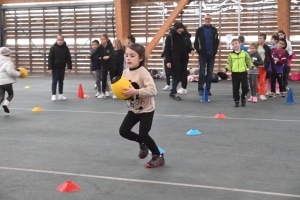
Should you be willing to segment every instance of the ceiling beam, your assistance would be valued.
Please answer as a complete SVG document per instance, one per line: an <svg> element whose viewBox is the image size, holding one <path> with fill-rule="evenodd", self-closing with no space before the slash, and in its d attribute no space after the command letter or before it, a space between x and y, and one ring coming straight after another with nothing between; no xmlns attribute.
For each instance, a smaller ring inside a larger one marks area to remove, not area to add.
<svg viewBox="0 0 300 200"><path fill-rule="evenodd" d="M191 0L180 0L178 3L177 7L175 8L168 18L161 27L160 29L153 38L151 42L147 45L146 50L146 55L149 55L155 47L159 41L165 34L168 29L169 29L172 24L176 19L178 15L182 12L185 7L190 1Z"/></svg>

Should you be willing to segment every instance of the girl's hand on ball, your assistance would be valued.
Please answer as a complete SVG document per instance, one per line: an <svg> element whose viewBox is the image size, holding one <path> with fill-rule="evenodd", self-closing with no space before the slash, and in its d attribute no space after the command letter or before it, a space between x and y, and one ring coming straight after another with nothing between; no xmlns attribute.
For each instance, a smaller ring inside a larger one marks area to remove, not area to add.
<svg viewBox="0 0 300 200"><path fill-rule="evenodd" d="M122 89L126 91L122 93L124 94L123 95L127 96L131 95L135 95L139 94L138 90L137 90L133 87L129 87L131 88L124 88Z"/></svg>

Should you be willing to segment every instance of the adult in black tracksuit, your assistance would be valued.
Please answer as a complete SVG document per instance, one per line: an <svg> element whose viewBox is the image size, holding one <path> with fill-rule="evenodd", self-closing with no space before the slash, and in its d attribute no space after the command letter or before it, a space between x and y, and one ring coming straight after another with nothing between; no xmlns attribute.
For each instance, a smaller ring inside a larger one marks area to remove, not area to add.
<svg viewBox="0 0 300 200"><path fill-rule="evenodd" d="M170 95L173 99L180 101L181 97L177 94L177 86L180 79L183 75L187 75L187 66L188 62L189 54L191 51L185 39L184 26L181 22L178 22L174 28L168 36L166 37L164 53L165 53L165 60L167 64L167 69L172 77L172 87Z"/></svg>
<svg viewBox="0 0 300 200"><path fill-rule="evenodd" d="M211 85L214 66L215 58L215 56L217 52L219 44L219 39L217 29L210 24L211 20L211 15L207 14L204 19L205 23L204 25L198 28L196 32L194 46L196 50L199 55L199 58L198 56L200 66L199 73L198 89L199 95L203 95L204 83L206 83L206 88L209 95L211 95L210 88L211 90ZM205 70L207 67L207 74L205 77Z"/></svg>
<svg viewBox="0 0 300 200"><path fill-rule="evenodd" d="M68 69L68 73L70 73L72 68L72 63L71 58L70 51L64 40L65 39L61 36L57 36L57 39L55 44L51 47L48 58L48 69L50 74L52 74L52 99L50 100L54 101L57 99L56 97L57 81L58 83L58 88L59 94L58 99L61 100L65 100L66 98L63 94L63 84L65 73L65 68L67 63Z"/></svg>
<svg viewBox="0 0 300 200"><path fill-rule="evenodd" d="M115 67L114 60L115 52L113 46L111 42L106 34L104 34L100 36L101 41L101 45L90 55L92 56L96 55L100 53L102 57L102 94L101 98L106 98L105 93L106 84L108 72L109 72L111 81L115 76Z"/></svg>

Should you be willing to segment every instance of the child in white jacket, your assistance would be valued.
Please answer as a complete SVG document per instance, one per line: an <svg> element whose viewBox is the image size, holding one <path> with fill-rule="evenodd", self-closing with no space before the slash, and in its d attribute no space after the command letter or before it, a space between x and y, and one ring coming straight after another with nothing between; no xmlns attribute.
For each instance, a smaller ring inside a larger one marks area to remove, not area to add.
<svg viewBox="0 0 300 200"><path fill-rule="evenodd" d="M10 103L12 99L14 94L12 84L16 81L16 77L20 76L22 73L19 71L15 70L15 66L10 56L11 50L6 47L1 47L0 50L0 104L4 101L4 102L2 106L5 112L8 113L10 112L8 108L8 106ZM8 97L4 100L5 97L5 92L9 93L8 94Z"/></svg>

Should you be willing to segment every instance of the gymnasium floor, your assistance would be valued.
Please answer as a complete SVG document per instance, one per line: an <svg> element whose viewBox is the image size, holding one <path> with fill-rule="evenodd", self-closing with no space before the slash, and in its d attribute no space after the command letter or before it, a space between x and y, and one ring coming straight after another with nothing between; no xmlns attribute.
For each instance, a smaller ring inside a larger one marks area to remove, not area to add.
<svg viewBox="0 0 300 200"><path fill-rule="evenodd" d="M96 200L148 200L152 199L181 200L277 200L300 199L300 103L300 84L296 82L289 83L292 89L295 105L286 105L286 99L279 97L255 104L249 102L246 107L234 108L233 104L230 80L212 84L210 103L201 103L197 91L197 83L188 83L188 95L182 95L183 100L178 102L168 98L168 92L162 91L166 80L155 80L158 91L154 121L150 134L161 148L165 151L166 166L154 169L147 169L144 164L150 160L150 155L144 160L138 159L138 145L119 137L118 129L127 111L126 101L112 99L96 99L91 75L77 75L67 74L65 82L64 93L68 100L52 102L50 89L51 79L49 75L34 75L24 79L19 79L14 85L15 96L10 106L11 114L5 114L1 107L0 118L0 150L1 154L0 167L0 200L7 200ZM81 187L81 191L70 193L57 192L56 188L67 180L71 180ZM77 98L79 83L83 86L84 93L90 95L90 98L82 99ZM185 133L193 128L198 129L202 134L198 136L189 136ZM215 119L214 116L219 113L225 114L226 119ZM43 112L32 112L33 107L41 107ZM26 90L24 86L31 86Z"/></svg>

